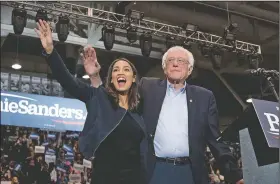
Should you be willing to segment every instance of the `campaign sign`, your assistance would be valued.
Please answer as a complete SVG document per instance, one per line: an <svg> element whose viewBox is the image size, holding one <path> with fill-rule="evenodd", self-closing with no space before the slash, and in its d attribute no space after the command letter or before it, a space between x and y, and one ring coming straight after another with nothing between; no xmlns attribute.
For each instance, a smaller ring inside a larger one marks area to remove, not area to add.
<svg viewBox="0 0 280 184"><path fill-rule="evenodd" d="M84 167L92 169L90 168L92 168L92 164L91 161L84 159L83 158L83 163Z"/></svg>
<svg viewBox="0 0 280 184"><path fill-rule="evenodd" d="M69 177L70 182L81 182L81 174L70 174Z"/></svg>
<svg viewBox="0 0 280 184"><path fill-rule="evenodd" d="M86 108L84 103L80 101L75 99L71 99L54 97L38 95L22 93L14 92L1 92L1 125L9 125L29 127L52 130L61 131L82 131L86 117L87 113Z"/></svg>
<svg viewBox="0 0 280 184"><path fill-rule="evenodd" d="M279 104L275 102L261 100L253 99L252 102L258 118L263 131L269 147L274 148L279 148L279 143L278 145L279 137Z"/></svg>
<svg viewBox="0 0 280 184"><path fill-rule="evenodd" d="M83 172L84 168L84 166L80 164L74 163L73 167L75 170Z"/></svg>
<svg viewBox="0 0 280 184"><path fill-rule="evenodd" d="M35 153L45 153L45 147L43 146L35 146Z"/></svg>
<svg viewBox="0 0 280 184"><path fill-rule="evenodd" d="M54 155L45 155L45 162L48 163L55 163L56 161L56 156Z"/></svg>

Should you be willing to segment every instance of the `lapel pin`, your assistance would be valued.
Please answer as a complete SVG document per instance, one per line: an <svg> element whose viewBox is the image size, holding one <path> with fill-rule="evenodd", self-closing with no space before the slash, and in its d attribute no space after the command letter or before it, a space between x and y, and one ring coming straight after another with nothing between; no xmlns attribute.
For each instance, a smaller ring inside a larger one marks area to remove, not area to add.
<svg viewBox="0 0 280 184"><path fill-rule="evenodd" d="M192 102L192 99L190 99L190 102Z"/></svg>

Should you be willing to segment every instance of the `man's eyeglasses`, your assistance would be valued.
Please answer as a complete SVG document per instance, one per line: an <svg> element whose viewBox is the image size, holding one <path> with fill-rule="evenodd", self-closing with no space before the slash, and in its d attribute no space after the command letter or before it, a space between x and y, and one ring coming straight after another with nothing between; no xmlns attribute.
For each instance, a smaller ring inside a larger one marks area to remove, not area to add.
<svg viewBox="0 0 280 184"><path fill-rule="evenodd" d="M188 60L187 60L183 58L174 58L173 57L166 59L166 60L168 64L173 64L176 60L178 64L179 65L185 65L185 64L189 65L189 64Z"/></svg>

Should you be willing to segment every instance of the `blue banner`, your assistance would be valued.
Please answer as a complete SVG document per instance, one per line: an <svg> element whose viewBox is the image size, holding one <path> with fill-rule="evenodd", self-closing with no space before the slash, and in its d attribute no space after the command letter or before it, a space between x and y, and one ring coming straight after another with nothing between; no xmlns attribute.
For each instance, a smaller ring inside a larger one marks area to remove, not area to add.
<svg viewBox="0 0 280 184"><path fill-rule="evenodd" d="M79 100L38 95L22 93L12 92L1 92L1 125L8 125L30 127L50 130L59 131L82 131L86 117L87 113L86 108L84 103Z"/></svg>
<svg viewBox="0 0 280 184"><path fill-rule="evenodd" d="M55 150L48 148L48 149L45 154L48 155L55 155Z"/></svg>
<svg viewBox="0 0 280 184"><path fill-rule="evenodd" d="M31 139L39 139L39 135L34 133L31 133L29 137ZM2 117L2 113L1 111L1 115ZM2 125L2 120L1 123Z"/></svg>
<svg viewBox="0 0 280 184"><path fill-rule="evenodd" d="M67 152L73 152L73 149L69 146L65 144L63 146L63 150Z"/></svg>
<svg viewBox="0 0 280 184"><path fill-rule="evenodd" d="M56 135L54 134L48 134L47 137L49 139L56 139Z"/></svg>
<svg viewBox="0 0 280 184"><path fill-rule="evenodd" d="M262 128L263 132L268 143L269 147L275 148L279 148L279 103L268 101L253 99L252 102L258 118Z"/></svg>

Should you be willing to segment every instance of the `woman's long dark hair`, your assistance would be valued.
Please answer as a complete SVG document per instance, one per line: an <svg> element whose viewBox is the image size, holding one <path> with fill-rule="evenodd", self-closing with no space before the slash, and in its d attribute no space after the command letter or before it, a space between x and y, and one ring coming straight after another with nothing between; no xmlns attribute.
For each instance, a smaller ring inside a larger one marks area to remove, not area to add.
<svg viewBox="0 0 280 184"><path fill-rule="evenodd" d="M128 110L132 111L136 111L138 107L140 97L138 91L138 86L139 80L137 71L134 65L128 60L124 58L121 58L114 60L110 66L109 67L106 82L105 87L108 93L112 98L115 104L115 105L119 105L119 98L118 93L119 93L115 88L113 84L114 83L111 83L112 78L112 74L113 68L116 62L121 61L119 60L125 61L131 66L133 73L133 74L135 77L135 82L133 82L128 92Z"/></svg>

